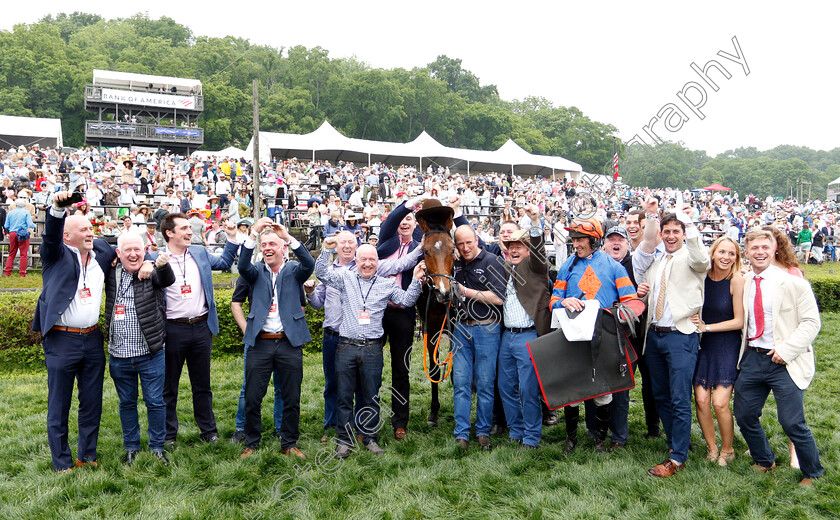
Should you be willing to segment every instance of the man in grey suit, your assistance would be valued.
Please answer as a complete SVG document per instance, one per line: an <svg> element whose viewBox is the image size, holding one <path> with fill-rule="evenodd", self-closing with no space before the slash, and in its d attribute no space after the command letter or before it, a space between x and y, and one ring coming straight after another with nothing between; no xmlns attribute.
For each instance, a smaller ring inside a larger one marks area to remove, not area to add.
<svg viewBox="0 0 840 520"><path fill-rule="evenodd" d="M277 373L280 377L274 382L281 385L283 408L281 431L282 453L307 458L298 448L301 385L303 376L302 347L311 337L300 302L301 287L313 272L315 261L304 246L290 235L285 227L265 217L253 225L249 239L245 239L238 265L240 274L252 287L249 313L243 341L248 352L245 371L245 436L246 448L240 457L246 457L254 453L261 441L261 402L272 374ZM264 263L252 265L251 258L257 238L263 253ZM301 262L284 262L287 245L294 251Z"/></svg>

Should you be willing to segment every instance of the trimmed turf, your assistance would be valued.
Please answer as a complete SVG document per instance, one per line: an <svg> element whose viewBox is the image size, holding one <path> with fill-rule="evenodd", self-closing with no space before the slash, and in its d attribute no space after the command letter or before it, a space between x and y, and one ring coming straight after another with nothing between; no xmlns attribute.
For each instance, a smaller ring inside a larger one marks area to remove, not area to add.
<svg viewBox="0 0 840 520"><path fill-rule="evenodd" d="M827 474L810 489L798 489L799 472L788 467L787 440L777 422L772 397L762 418L778 456L779 469L768 475L753 472L743 439L736 435L736 460L726 469L704 461L705 447L696 422L693 428L694 449L684 471L672 478L663 480L647 477L646 470L666 457L665 441L643 439L644 425L639 391L632 391L630 444L626 450L606 455L593 454L591 439L583 439L572 457L561 456L564 432L562 425L545 429L540 451L518 452L502 438L495 438L496 450L483 454L473 441L470 451L463 454L452 439L452 394L450 385L443 385L441 426L435 430L426 425L430 395L416 351L409 435L404 441L394 440L389 422L382 426L384 457L358 452L342 463L331 460L319 440L322 434L322 376L319 356L305 358L300 449L310 457L306 462L280 454L280 442L271 435L271 386L263 407L264 441L256 455L240 461L241 446L228 443L242 375L241 358L213 360L213 388L221 441L216 447L201 442L192 418L187 375L182 381L179 411L182 423L178 447L169 455L173 465L163 469L146 449L131 469L124 466L116 396L111 379L106 375L103 415L99 443L99 468L84 468L62 476L51 471L46 432L46 373L0 374L0 518L167 518L190 519L348 518L352 519L429 518L626 518L647 520L665 518L840 518L840 475L837 468L840 449L840 315L826 313L817 346L817 378L805 395L808 421L815 434ZM76 405L71 412L70 444L75 455ZM141 431L146 427L144 408L141 404ZM390 394L383 392L384 403L390 407ZM388 356L384 381L390 381Z"/></svg>

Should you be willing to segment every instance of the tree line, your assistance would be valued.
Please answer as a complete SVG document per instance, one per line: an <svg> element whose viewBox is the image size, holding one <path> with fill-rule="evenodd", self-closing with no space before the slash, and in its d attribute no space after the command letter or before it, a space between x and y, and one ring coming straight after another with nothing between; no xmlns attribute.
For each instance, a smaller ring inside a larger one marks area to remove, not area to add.
<svg viewBox="0 0 840 520"><path fill-rule="evenodd" d="M194 35L190 29L167 17L151 20L147 14L109 20L93 14L76 12L46 16L36 23L16 25L12 31L0 31L0 114L9 115L61 118L65 143L74 147L84 145L84 121L94 115L84 110L84 86L92 82L92 69L100 69L200 79L204 85L205 109L198 122L205 130L205 149L219 149L231 145L244 148L252 136L252 80L257 79L260 87L260 127L262 131L300 133L314 131L325 118L345 136L408 143L424 130L441 143L453 147L495 150L510 137L530 153L561 156L576 162L591 173L611 172L615 125L592 120L575 107L557 106L541 96L505 102L494 85L486 85L462 66L461 60L443 55L424 67L377 69L356 58L330 58L328 49L299 47L279 48L251 44L248 40L235 37L213 38ZM784 145L762 153L753 148L741 148L712 157L677 143L668 143L648 149L620 148L620 164L624 182L632 185L699 187L716 181L744 193L786 195L795 181L809 181L815 198L824 198L826 184L840 175L840 148L828 152Z"/></svg>

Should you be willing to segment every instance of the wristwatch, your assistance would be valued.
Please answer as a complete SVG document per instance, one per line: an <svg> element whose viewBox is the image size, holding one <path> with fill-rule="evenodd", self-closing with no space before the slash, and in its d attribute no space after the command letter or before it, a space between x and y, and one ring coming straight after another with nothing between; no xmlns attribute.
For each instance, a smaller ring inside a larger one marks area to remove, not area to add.
<svg viewBox="0 0 840 520"><path fill-rule="evenodd" d="M705 328L705 332L710 332L710 325L708 324L706 324Z"/></svg>

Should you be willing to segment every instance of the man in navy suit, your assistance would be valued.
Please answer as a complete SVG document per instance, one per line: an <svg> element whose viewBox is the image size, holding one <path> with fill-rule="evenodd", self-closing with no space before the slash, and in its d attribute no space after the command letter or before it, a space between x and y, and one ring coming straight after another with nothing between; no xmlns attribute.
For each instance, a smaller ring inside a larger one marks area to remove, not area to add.
<svg viewBox="0 0 840 520"><path fill-rule="evenodd" d="M302 345L312 339L300 304L299 295L303 284L313 272L315 262L304 246L290 235L284 226L273 223L270 218L263 218L252 226L251 236L244 243L238 265L240 274L252 287L250 310L243 340L248 352L245 373L245 436L246 448L241 456L246 458L258 448L261 438L261 405L272 372L279 374L274 383L281 386L283 409L281 429L281 452L305 459L305 455L298 449L301 383L303 378ZM263 253L264 264L251 264L251 258L257 238ZM284 262L287 244L292 248L301 262Z"/></svg>
<svg viewBox="0 0 840 520"><path fill-rule="evenodd" d="M32 328L42 333L48 377L48 403L47 418L48 436L54 470L65 472L84 465L97 465L97 444L102 405L102 394L105 363L102 334L98 326L104 282L116 254L113 248L102 239L95 239L91 222L82 215L67 217L65 208L56 207L71 196L71 192L58 192L53 197L54 205L47 211L43 242L40 251L43 268L43 288L38 300ZM78 456L74 463L68 441L68 422L74 382L78 379L79 392L78 429ZM143 270L147 279L152 268L150 263Z"/></svg>
<svg viewBox="0 0 840 520"><path fill-rule="evenodd" d="M228 239L221 257L216 257L209 254L203 245L190 245L193 233L189 222L183 213L169 213L162 219L160 227L177 281L165 289L167 343L165 351L165 379L163 395L166 406L166 444L173 447L178 431L177 402L180 377L185 361L188 368L192 391L194 415L202 440L212 443L219 441L216 422L212 407L212 395L210 383L210 362L213 336L219 332L218 318L213 291L212 270L230 269L239 247L234 224L228 221L225 229Z"/></svg>

